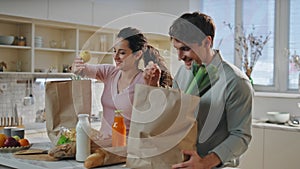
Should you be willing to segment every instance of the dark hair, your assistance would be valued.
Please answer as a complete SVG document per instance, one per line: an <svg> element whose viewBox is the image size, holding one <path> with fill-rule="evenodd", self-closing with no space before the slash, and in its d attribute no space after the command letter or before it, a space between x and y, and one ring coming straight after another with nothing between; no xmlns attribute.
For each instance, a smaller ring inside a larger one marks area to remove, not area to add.
<svg viewBox="0 0 300 169"><path fill-rule="evenodd" d="M152 46L151 45L147 45L147 48L143 54L144 66L146 67L149 62L151 61L159 66L161 70L161 76L159 81L160 85L160 86L165 87L172 87L172 81L173 79L166 65L165 59L160 54L158 50Z"/></svg>
<svg viewBox="0 0 300 169"><path fill-rule="evenodd" d="M128 41L129 43L129 47L132 51L133 52L140 51L138 50L143 50L145 48L147 41L146 37L137 29L130 27L126 27L128 28L124 28L121 30L120 31L117 36L119 38L123 38L123 39Z"/></svg>
<svg viewBox="0 0 300 169"><path fill-rule="evenodd" d="M213 42L214 39L216 26L212 18L204 13L195 12L193 13L186 13L182 15L177 19L175 20L169 29L169 34L171 38L174 38L185 43L199 43L199 44L203 41L206 36L211 36Z"/></svg>

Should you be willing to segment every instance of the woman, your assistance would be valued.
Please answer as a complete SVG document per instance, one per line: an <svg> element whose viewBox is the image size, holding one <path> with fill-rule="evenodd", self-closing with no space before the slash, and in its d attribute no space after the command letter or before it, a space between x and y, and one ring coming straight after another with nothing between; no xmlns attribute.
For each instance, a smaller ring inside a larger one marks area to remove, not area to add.
<svg viewBox="0 0 300 169"><path fill-rule="evenodd" d="M114 120L114 110L122 110L122 114L124 118L126 126L127 131L127 135L130 128L130 123L135 84L144 84L143 71L137 67L141 58L142 58L143 52L145 50L147 41L144 35L138 30L134 28L128 27L123 29L118 33L116 41L116 45L113 47L114 53L113 57L116 65L106 64L100 64L96 65L84 64L81 58L75 59L74 63L75 69L79 69L75 73L83 75L87 77L98 79L104 83L104 88L103 93L101 98L101 102L103 107L103 114L100 131L103 138L110 138L112 133L111 127Z"/></svg>

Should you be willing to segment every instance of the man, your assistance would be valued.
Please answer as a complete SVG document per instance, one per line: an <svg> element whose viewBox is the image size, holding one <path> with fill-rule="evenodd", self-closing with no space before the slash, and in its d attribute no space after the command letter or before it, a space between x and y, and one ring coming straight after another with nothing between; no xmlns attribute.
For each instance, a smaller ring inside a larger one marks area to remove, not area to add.
<svg viewBox="0 0 300 169"><path fill-rule="evenodd" d="M223 60L219 51L212 49L215 32L215 25L211 17L202 13L195 12L184 14L179 18L174 21L169 30L169 34L173 45L177 50L179 59L185 62L185 66L180 67L174 79L174 86L184 91L189 85L193 76L194 62L205 65L212 83L210 88L205 94L201 96L197 118L198 124L198 130L197 151L192 151L184 150L183 153L190 156L189 160L185 162L173 165L172 168L181 168L208 169L217 167L221 167L240 157L247 149L251 139L251 117L253 93L252 87L249 80L245 74L235 66ZM216 72L212 71L208 68L218 69ZM197 92L192 94L200 95Z"/></svg>
<svg viewBox="0 0 300 169"><path fill-rule="evenodd" d="M204 95L202 91L201 85L194 90L190 94L201 96L199 109L196 114L198 125L197 151L184 150L182 153L190 157L188 161L173 165L172 168L207 169L223 167L227 165L236 166L237 164L233 164L247 149L251 139L251 118L253 92L252 87L248 78L242 71L235 66L223 60L219 51L212 49L215 32L215 25L211 17L202 13L195 12L184 14L179 18L174 21L169 30L169 34L173 45L177 50L179 60L184 61L185 65L181 66L175 76L173 86L175 88L179 88L186 92L194 78L194 72L198 73L196 69L198 65L204 64L208 73L211 88L206 88ZM154 86L158 86L159 72L159 67L155 64L150 64L145 68L144 75L146 83Z"/></svg>

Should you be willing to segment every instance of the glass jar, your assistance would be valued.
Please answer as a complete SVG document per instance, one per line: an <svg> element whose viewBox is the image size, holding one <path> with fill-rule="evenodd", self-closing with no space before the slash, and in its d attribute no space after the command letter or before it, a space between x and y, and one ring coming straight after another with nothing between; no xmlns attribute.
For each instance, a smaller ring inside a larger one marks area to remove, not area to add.
<svg viewBox="0 0 300 169"><path fill-rule="evenodd" d="M18 39L18 46L26 46L26 38L23 36L19 36Z"/></svg>

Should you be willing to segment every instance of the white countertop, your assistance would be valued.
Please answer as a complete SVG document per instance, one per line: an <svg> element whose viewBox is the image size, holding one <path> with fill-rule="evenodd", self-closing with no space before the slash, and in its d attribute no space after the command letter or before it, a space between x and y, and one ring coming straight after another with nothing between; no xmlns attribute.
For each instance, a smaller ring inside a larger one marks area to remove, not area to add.
<svg viewBox="0 0 300 169"><path fill-rule="evenodd" d="M84 168L82 163L77 162L74 160L62 160L53 162L45 161L29 160L19 159L17 160L14 158L12 153L0 153L0 167L8 166L13 168L32 169L50 169L54 168L69 169L77 169ZM46 132L45 123L41 123L37 124L25 125L26 130L25 135L33 145L32 148L48 149L52 146ZM252 127L257 128L271 129L276 130L280 130L296 132L300 132L300 127L293 127L286 124L274 124L265 122L265 121L253 119L252 123ZM123 163L118 165L99 167L97 168L108 169L126 169Z"/></svg>
<svg viewBox="0 0 300 169"><path fill-rule="evenodd" d="M280 130L294 132L300 132L300 126L291 126L286 123L282 124L270 123L263 120L257 120L253 119L252 122L252 127L256 128L260 128L276 130Z"/></svg>

